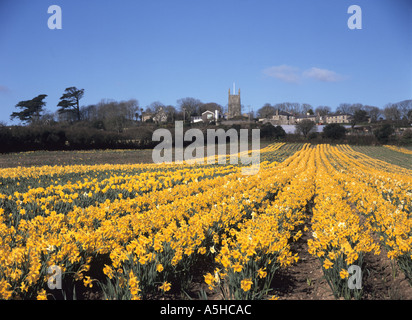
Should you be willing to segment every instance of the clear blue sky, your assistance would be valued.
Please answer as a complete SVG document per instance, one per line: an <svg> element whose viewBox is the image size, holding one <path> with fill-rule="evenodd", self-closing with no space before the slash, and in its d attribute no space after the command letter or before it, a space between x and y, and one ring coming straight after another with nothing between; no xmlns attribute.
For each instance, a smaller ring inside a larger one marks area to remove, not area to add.
<svg viewBox="0 0 412 320"><path fill-rule="evenodd" d="M236 87L241 89L242 104L256 110L266 103L295 102L330 106L333 110L341 103L361 103L381 107L388 103L412 98L412 0L195 0L100 1L60 0L0 0L0 120L11 124L10 115L19 101L31 99L40 94L48 94L46 109L54 112L64 89L71 86L86 89L81 105L95 104L102 99L126 100L135 98L143 108L155 101L174 105L179 98L190 97L226 105L228 89L236 82ZM350 16L347 12L349 5L358 4L362 10L362 30L350 30L346 24ZM49 16L47 10L50 5L59 5L62 10L62 30L49 30L47 23Z"/></svg>

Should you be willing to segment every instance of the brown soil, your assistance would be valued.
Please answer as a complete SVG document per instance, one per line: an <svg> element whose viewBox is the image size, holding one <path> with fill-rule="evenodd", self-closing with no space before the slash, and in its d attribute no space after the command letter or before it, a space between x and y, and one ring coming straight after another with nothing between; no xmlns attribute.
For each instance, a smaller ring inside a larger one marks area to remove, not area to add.
<svg viewBox="0 0 412 320"><path fill-rule="evenodd" d="M303 235L293 246L294 251L299 253L299 259L296 264L280 271L273 281L274 294L279 297L279 300L334 300L335 298L326 280L323 276L323 272L319 260L308 252L307 240L311 238L310 223L307 223L308 231L302 230ZM373 253L365 253L364 260L362 283L363 293L362 300L412 300L412 287L396 263L388 258L386 252L383 248L378 256Z"/></svg>
<svg viewBox="0 0 412 320"><path fill-rule="evenodd" d="M279 274L275 277L273 282L274 294L281 300L333 300L334 298L332 291L323 275L322 267L318 259L310 254L309 255L307 241L311 236L310 225L308 225L308 230L306 231L302 230L302 235L299 240L292 245L294 251L299 253L299 259L297 263L284 269L280 270Z"/></svg>
<svg viewBox="0 0 412 320"><path fill-rule="evenodd" d="M364 294L363 299L368 300L412 300L412 287L409 283L404 274L399 268L396 263L388 258L386 251L382 250L380 254L376 256L372 253L365 254L365 267L363 281Z"/></svg>

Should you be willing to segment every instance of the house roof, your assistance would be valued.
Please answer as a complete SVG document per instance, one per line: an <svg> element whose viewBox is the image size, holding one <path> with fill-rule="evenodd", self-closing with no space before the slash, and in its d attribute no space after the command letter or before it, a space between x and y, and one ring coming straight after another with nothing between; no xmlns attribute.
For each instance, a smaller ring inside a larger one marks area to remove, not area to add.
<svg viewBox="0 0 412 320"><path fill-rule="evenodd" d="M301 115L296 118L304 119L311 118L316 118L316 115Z"/></svg>
<svg viewBox="0 0 412 320"><path fill-rule="evenodd" d="M351 116L351 114L345 113L332 113L330 114L325 115L327 116Z"/></svg>

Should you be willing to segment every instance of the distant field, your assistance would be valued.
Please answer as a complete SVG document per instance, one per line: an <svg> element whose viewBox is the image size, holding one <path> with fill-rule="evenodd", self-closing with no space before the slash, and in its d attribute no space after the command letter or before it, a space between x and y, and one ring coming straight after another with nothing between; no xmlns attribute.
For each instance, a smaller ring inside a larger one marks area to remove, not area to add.
<svg viewBox="0 0 412 320"><path fill-rule="evenodd" d="M152 163L152 149L139 149L113 150L108 150L74 151L35 151L16 153L0 154L0 168L9 168L21 166L23 167L47 165L84 165L107 164L129 164ZM261 141L260 147L263 148L271 143L267 141Z"/></svg>
<svg viewBox="0 0 412 320"><path fill-rule="evenodd" d="M4 154L0 154L0 168L4 168L21 166L24 167L28 166L51 165L83 165L106 164L127 164L150 163L152 160L152 150L145 149L141 150L104 150L82 151L39 151Z"/></svg>
<svg viewBox="0 0 412 320"><path fill-rule="evenodd" d="M384 147L378 146L352 146L353 150L360 152L370 157L384 161L407 169L412 170L412 156L407 154L388 149Z"/></svg>

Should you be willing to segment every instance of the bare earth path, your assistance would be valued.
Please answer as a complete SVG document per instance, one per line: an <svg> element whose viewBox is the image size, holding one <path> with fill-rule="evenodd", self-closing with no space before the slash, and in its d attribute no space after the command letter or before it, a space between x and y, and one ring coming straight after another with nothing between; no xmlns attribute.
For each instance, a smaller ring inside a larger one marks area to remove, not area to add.
<svg viewBox="0 0 412 320"><path fill-rule="evenodd" d="M279 270L272 283L273 290L272 294L276 295L281 300L335 300L332 291L323 275L322 267L318 259L309 253L307 242L311 237L311 225L309 217L306 226L306 231L302 230L302 237L296 242L291 244L294 251L299 253L299 259L297 263L284 269ZM363 277L362 276L363 300L412 300L412 287L402 272L396 264L388 258L386 250L382 249L379 255L374 255L374 253L367 253L364 257L364 265L362 269Z"/></svg>
<svg viewBox="0 0 412 320"><path fill-rule="evenodd" d="M310 254L309 255L307 242L311 235L310 221L307 225L307 231L302 230L302 235L298 241L292 244L294 251L299 253L299 259L297 263L285 269L280 270L279 274L275 278L273 282L274 294L279 297L279 300L327 300L334 299L332 292L326 280L323 276L321 265L318 259Z"/></svg>

